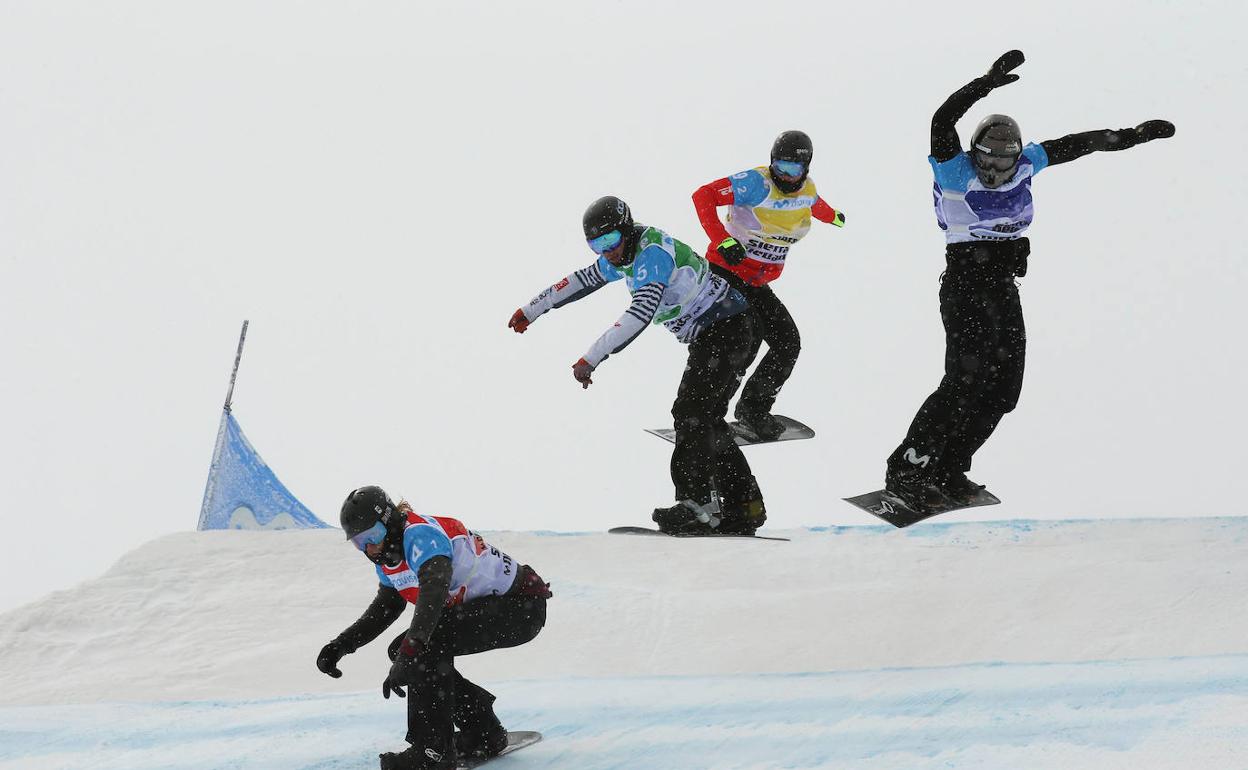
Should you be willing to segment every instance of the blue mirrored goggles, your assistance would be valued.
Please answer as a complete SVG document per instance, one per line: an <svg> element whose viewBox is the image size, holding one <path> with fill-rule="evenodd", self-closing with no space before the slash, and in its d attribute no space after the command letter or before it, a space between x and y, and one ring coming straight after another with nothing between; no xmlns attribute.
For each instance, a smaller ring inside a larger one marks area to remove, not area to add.
<svg viewBox="0 0 1248 770"><path fill-rule="evenodd" d="M351 543L360 551L365 551L367 545L371 544L376 545L383 542L387 533L387 529L383 523L377 522L370 528L350 538Z"/></svg>
<svg viewBox="0 0 1248 770"><path fill-rule="evenodd" d="M596 253L600 255L615 248L621 243L623 236L619 230L613 230L595 238L588 240L589 247Z"/></svg>
<svg viewBox="0 0 1248 770"><path fill-rule="evenodd" d="M807 166L801 162L777 160L772 162L771 166L777 172L785 176L792 177L800 177L806 173Z"/></svg>

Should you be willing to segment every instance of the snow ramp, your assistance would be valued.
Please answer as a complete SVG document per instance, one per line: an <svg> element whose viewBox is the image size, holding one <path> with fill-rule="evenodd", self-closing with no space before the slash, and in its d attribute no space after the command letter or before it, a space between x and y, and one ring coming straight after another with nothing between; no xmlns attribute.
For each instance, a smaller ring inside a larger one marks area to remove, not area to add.
<svg viewBox="0 0 1248 770"><path fill-rule="evenodd" d="M914 528L842 527L785 532L794 541L682 540L587 534L497 532L487 538L554 584L547 629L529 646L460 659L462 672L498 691L500 716L514 728L542 730L548 740L499 763L497 768L1112 767L1248 767L1248 628L1248 518L930 524ZM273 532L215 531L164 536L126 555L103 576L0 616L0 767L368 767L402 735L403 709L376 693L386 667L383 640L343 660L343 679L322 677L313 665L318 648L361 613L376 589L371 567L334 530Z"/></svg>

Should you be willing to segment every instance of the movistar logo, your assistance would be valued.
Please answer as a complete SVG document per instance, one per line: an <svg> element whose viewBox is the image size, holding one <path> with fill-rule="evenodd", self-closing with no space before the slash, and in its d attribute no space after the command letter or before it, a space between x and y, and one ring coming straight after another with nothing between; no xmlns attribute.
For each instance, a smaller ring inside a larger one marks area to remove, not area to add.
<svg viewBox="0 0 1248 770"><path fill-rule="evenodd" d="M896 512L892 505L888 501L881 499L878 507L869 509L871 513L878 515L894 515Z"/></svg>
<svg viewBox="0 0 1248 770"><path fill-rule="evenodd" d="M907 448L903 458L912 464L921 466L926 468L930 460L930 455L918 456L914 448Z"/></svg>

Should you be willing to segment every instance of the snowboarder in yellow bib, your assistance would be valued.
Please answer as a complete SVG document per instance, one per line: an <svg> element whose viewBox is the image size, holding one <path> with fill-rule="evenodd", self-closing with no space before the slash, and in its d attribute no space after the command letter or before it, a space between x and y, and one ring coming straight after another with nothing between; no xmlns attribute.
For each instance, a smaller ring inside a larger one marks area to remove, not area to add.
<svg viewBox="0 0 1248 770"><path fill-rule="evenodd" d="M770 413L780 390L790 376L800 352L800 334L791 314L769 285L780 276L790 247L809 232L812 217L842 228L846 216L821 199L808 172L814 149L810 138L801 131L785 131L774 142L769 166L760 166L701 186L692 196L697 214L711 242L706 254L713 271L744 295L761 328L755 349L765 341L769 350L745 385L733 415L762 439L776 439L784 430L784 425ZM725 223L719 220L717 207L732 206Z"/></svg>

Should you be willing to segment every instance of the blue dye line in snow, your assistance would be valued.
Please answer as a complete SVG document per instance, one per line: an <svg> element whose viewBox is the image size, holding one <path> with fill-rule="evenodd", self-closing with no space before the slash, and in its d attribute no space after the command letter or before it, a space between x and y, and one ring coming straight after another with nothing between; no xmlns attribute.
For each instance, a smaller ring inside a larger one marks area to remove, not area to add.
<svg viewBox="0 0 1248 770"><path fill-rule="evenodd" d="M1061 752L1065 766L1096 766L1107 751L1121 759L1160 741L1178 753L1172 766L1180 768L1183 749L1207 751L1221 739L1240 746L1248 737L1248 719L1229 727L1226 713L1248 713L1248 654L1210 657L1058 664L997 664L829 673L515 681L492 684L501 718L516 729L540 729L547 740L497 766L499 770L542 767L707 769L845 766L883 768L1027 766L1028 751ZM199 769L240 767L336 769L375 766L376 751L398 749L405 719L404 702L384 701L372 692L256 700L0 708L0 768Z"/></svg>

